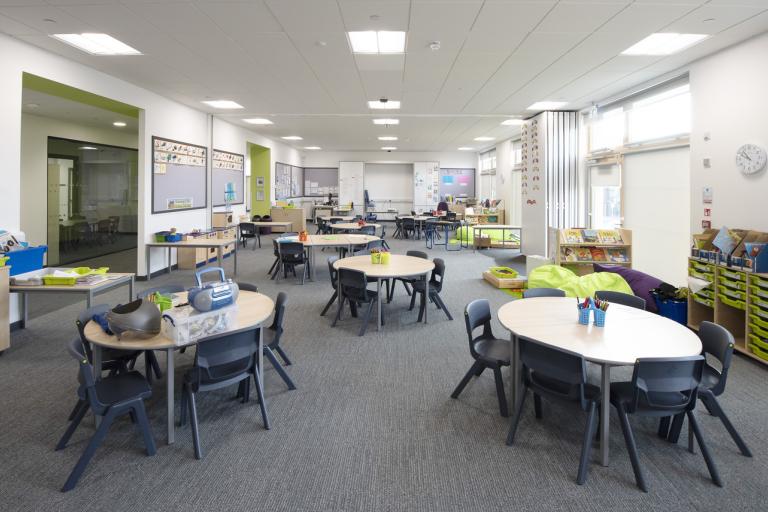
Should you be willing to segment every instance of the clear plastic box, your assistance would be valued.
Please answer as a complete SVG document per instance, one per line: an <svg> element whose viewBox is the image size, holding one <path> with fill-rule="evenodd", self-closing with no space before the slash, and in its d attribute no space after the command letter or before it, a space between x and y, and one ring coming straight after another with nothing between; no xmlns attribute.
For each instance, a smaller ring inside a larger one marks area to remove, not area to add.
<svg viewBox="0 0 768 512"><path fill-rule="evenodd" d="M163 322L162 329L164 334L178 345L184 345L199 339L233 328L237 322L237 304L207 312L199 312L190 306L178 307L163 312Z"/></svg>

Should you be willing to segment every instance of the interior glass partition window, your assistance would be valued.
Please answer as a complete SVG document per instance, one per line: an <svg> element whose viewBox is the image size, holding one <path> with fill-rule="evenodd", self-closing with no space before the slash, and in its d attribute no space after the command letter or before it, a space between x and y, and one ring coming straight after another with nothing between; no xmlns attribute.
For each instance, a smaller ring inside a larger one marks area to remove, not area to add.
<svg viewBox="0 0 768 512"><path fill-rule="evenodd" d="M48 265L65 265L87 259L136 248L137 244L138 174L138 152L134 149L48 137Z"/></svg>
<svg viewBox="0 0 768 512"><path fill-rule="evenodd" d="M480 184L479 199L492 199L496 197L496 150L495 148L479 154L480 168Z"/></svg>

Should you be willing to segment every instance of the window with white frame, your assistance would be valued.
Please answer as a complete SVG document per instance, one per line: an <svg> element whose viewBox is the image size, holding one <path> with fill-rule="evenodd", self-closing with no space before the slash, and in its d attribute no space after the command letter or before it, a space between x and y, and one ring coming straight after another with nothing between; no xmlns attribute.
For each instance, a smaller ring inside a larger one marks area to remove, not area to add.
<svg viewBox="0 0 768 512"><path fill-rule="evenodd" d="M479 154L480 182L480 193L481 199L492 199L496 197L496 150L495 148Z"/></svg>

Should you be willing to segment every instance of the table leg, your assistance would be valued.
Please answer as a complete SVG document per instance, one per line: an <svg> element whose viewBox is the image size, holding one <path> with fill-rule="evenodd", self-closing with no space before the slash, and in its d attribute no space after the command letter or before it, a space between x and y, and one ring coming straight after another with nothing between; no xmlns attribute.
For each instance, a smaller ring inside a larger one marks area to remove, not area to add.
<svg viewBox="0 0 768 512"><path fill-rule="evenodd" d="M223 269L223 248L224 247L220 246L217 249L217 263L219 267Z"/></svg>
<svg viewBox="0 0 768 512"><path fill-rule="evenodd" d="M150 255L151 247L146 245L145 249L146 271L146 280L150 282L151 276L150 259Z"/></svg>
<svg viewBox="0 0 768 512"><path fill-rule="evenodd" d="M610 407L610 364L602 364L601 389L602 400L600 418L600 457L602 466L609 466L609 439Z"/></svg>
<svg viewBox="0 0 768 512"><path fill-rule="evenodd" d="M381 278L377 278L377 331L381 331L382 321L382 307L380 294L381 288Z"/></svg>
<svg viewBox="0 0 768 512"><path fill-rule="evenodd" d="M94 380L97 381L101 380L102 370L102 350L100 346L92 343L92 349ZM95 421L95 425L97 429L100 424L101 420L101 416L97 415L94 415Z"/></svg>
<svg viewBox="0 0 768 512"><path fill-rule="evenodd" d="M133 300L134 292L135 280L135 276L131 276L129 283L129 298L128 302L130 302Z"/></svg>
<svg viewBox="0 0 768 512"><path fill-rule="evenodd" d="M25 329L28 321L28 293L21 293L22 311L22 325Z"/></svg>
<svg viewBox="0 0 768 512"><path fill-rule="evenodd" d="M92 305L93 294L92 291L89 291L86 296L87 305L87 309L90 309Z"/></svg>
<svg viewBox="0 0 768 512"><path fill-rule="evenodd" d="M427 318L429 307L429 272L425 276L425 295L424 299L425 303L424 312L424 323L426 324L428 323ZM415 293L415 290L412 291Z"/></svg>
<svg viewBox="0 0 768 512"><path fill-rule="evenodd" d="M170 445L175 442L175 405L174 398L175 394L174 387L175 381L174 358L174 348L169 348L166 350L167 358L167 367L166 371L167 387L167 444Z"/></svg>
<svg viewBox="0 0 768 512"><path fill-rule="evenodd" d="M167 258L168 262L167 267L167 273L170 274L171 274L172 261L171 256L171 248L170 245L167 249Z"/></svg>

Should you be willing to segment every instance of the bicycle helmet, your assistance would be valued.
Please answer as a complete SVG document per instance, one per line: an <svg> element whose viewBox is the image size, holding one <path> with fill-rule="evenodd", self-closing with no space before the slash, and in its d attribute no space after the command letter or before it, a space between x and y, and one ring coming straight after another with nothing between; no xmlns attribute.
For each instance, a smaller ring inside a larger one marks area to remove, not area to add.
<svg viewBox="0 0 768 512"><path fill-rule="evenodd" d="M110 330L115 334L118 339L121 339L124 334L128 333L137 339L150 338L160 333L161 329L161 313L156 305L143 299L139 299L127 304L117 306L106 314L106 319Z"/></svg>

